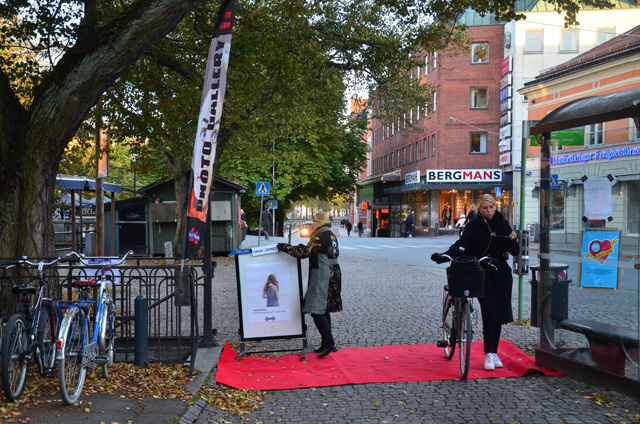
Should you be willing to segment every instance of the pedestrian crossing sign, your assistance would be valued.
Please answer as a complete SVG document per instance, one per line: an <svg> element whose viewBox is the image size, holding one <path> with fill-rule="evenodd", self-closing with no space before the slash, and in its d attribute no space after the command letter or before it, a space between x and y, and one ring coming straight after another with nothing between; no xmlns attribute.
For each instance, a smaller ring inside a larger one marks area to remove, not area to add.
<svg viewBox="0 0 640 424"><path fill-rule="evenodd" d="M270 183L268 182L257 182L256 187L256 195L261 196L268 196L270 191Z"/></svg>
<svg viewBox="0 0 640 424"><path fill-rule="evenodd" d="M278 207L278 205L277 200L268 200L268 208L271 209L277 209Z"/></svg>

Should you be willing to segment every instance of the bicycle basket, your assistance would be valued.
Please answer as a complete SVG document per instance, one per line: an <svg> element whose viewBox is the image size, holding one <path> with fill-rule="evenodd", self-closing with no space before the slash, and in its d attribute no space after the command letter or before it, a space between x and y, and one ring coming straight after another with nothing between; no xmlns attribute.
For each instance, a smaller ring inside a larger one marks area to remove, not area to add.
<svg viewBox="0 0 640 424"><path fill-rule="evenodd" d="M469 291L468 297L484 297L484 283L485 271L478 263L476 258L468 256L460 256L450 263L452 264L446 269L447 273L447 278L449 290L449 294L453 296L463 296L465 289Z"/></svg>

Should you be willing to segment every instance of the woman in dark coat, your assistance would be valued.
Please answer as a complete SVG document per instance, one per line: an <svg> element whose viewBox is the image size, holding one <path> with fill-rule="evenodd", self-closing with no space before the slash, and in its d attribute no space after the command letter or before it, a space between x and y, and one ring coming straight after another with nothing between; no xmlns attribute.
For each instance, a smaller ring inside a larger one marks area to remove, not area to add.
<svg viewBox="0 0 640 424"><path fill-rule="evenodd" d="M490 370L504 366L497 354L502 324L513 322L513 315L511 302L513 281L512 272L508 262L508 254L516 256L519 252L519 246L517 242L517 234L500 212L496 211L496 200L490 194L483 194L478 200L474 221L468 223L460 239L450 247L446 254L454 258L461 255L472 256L479 259L485 255L493 258L492 264L484 263L485 273L484 297L479 298L483 323L485 362L485 369ZM431 258L440 264L447 261L436 253Z"/></svg>
<svg viewBox="0 0 640 424"><path fill-rule="evenodd" d="M307 290L304 300L303 313L310 313L321 336L321 345L315 352L320 353L318 357L323 358L338 350L332 334L330 312L337 312L342 310L341 290L341 271L337 259L339 255L338 240L331 230L331 216L325 212L317 212L314 218L313 229L308 244L295 246L285 243L278 243L278 249L294 257L301 258L309 258L309 278Z"/></svg>

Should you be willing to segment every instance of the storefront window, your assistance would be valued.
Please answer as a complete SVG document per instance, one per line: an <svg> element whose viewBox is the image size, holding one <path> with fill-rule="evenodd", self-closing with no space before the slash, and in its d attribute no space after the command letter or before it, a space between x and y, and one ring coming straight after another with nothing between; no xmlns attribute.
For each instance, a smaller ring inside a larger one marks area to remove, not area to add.
<svg viewBox="0 0 640 424"><path fill-rule="evenodd" d="M627 217L626 221L627 225L627 232L633 234L640 234L640 181L630 181L626 183L626 211Z"/></svg>
<svg viewBox="0 0 640 424"><path fill-rule="evenodd" d="M565 213L565 200L563 194L562 188L560 186L559 188L551 189L551 208L549 212L549 224L551 230L560 230L564 229Z"/></svg>

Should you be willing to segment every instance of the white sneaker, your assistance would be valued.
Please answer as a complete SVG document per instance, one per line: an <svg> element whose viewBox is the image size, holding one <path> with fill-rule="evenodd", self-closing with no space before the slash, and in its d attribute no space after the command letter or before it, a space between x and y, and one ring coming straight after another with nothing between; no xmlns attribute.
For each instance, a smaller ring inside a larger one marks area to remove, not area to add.
<svg viewBox="0 0 640 424"><path fill-rule="evenodd" d="M492 354L493 358L493 361L495 368L502 368L503 366L503 364L500 359L496 352Z"/></svg>
<svg viewBox="0 0 640 424"><path fill-rule="evenodd" d="M485 370L493 370L495 369L494 358L492 353L489 353L485 355L485 361L484 366Z"/></svg>

